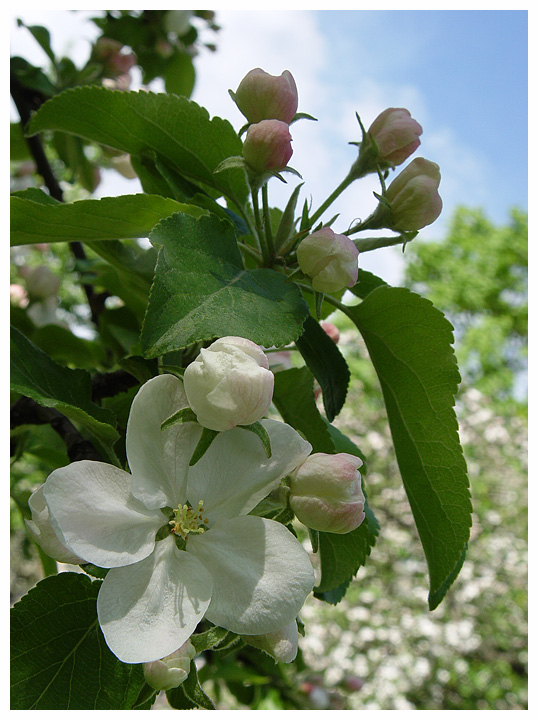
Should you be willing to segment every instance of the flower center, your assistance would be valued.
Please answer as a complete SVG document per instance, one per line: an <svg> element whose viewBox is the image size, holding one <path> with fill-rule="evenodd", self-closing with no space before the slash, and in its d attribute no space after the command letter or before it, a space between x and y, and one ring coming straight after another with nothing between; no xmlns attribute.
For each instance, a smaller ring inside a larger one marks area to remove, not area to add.
<svg viewBox="0 0 538 720"><path fill-rule="evenodd" d="M196 509L187 504L178 507L174 512L174 518L168 522L171 527L171 532L182 537L186 541L188 534L202 534L207 528L208 518L204 517L202 512L203 506L203 501L201 500Z"/></svg>

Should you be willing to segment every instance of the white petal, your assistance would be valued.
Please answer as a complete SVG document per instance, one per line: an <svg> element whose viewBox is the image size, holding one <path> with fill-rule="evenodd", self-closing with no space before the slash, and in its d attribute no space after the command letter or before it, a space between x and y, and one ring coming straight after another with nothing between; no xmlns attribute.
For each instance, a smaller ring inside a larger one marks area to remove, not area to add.
<svg viewBox="0 0 538 720"><path fill-rule="evenodd" d="M282 422L271 420L264 420L260 423L265 427L270 437L272 453L271 458L267 458L260 439L252 432L238 427L219 434L203 457L190 471L187 492L188 499L195 508L201 499L204 503L204 513L208 516L211 523L218 517L233 517L250 512L278 483L281 479L303 462L310 453L312 448L292 427Z"/></svg>
<svg viewBox="0 0 538 720"><path fill-rule="evenodd" d="M181 423L161 431L161 424L179 410L188 406L182 383L176 376L166 374L158 376L145 383L140 389L133 401L127 426L126 447L128 461L133 477L132 493L148 507L155 508L167 506L174 507L185 502L186 484L186 475L188 464L201 433L201 429L197 423Z"/></svg>
<svg viewBox="0 0 538 720"><path fill-rule="evenodd" d="M119 468L104 463L91 461L79 461L54 471L47 480L43 488L44 497L49 509L52 525L61 542L73 552L86 561L102 567L116 567L138 562L150 554L154 546L155 533L167 521L159 510L148 510L130 494L132 477Z"/></svg>
<svg viewBox="0 0 538 720"><path fill-rule="evenodd" d="M314 584L314 573L308 554L296 538L281 524L271 520L253 516L246 516L229 520L222 520L202 535L188 537L187 552L198 558L211 574L213 581L213 596L205 617L212 622L235 633L252 635L273 632L292 622L296 617Z"/></svg>
<svg viewBox="0 0 538 720"><path fill-rule="evenodd" d="M210 574L194 557L183 551L178 550L172 537L156 543L155 551L146 559L134 565L109 571L98 594L97 607L99 622L109 648L122 661L128 663L150 662L167 656L186 642L204 615L211 599L212 581Z"/></svg>
<svg viewBox="0 0 538 720"><path fill-rule="evenodd" d="M28 504L32 514L32 519L24 521L30 533L45 553L54 559L60 562L78 564L84 561L66 548L59 540L51 524L49 510L43 495L43 484L29 497Z"/></svg>

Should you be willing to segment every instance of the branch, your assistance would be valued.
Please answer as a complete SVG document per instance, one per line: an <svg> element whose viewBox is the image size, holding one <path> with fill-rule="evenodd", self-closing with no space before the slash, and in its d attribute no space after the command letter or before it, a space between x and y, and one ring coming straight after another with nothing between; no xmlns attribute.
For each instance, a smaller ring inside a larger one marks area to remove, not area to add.
<svg viewBox="0 0 538 720"><path fill-rule="evenodd" d="M92 460L103 461L102 457L97 451L91 442L85 439L68 418L53 408L43 407L30 398L21 396L14 404L11 409L10 420L12 429L19 426L28 424L33 425L50 424L53 429L62 439L65 443L68 456L71 462L82 460Z"/></svg>
<svg viewBox="0 0 538 720"><path fill-rule="evenodd" d="M32 137L25 137L27 143L38 172L41 175L51 197L63 203L63 192L54 174L47 158L40 138L36 135ZM23 86L15 75L11 74L11 95L19 113L23 129L31 119L32 112L38 109L43 100L41 95ZM97 294L92 286L82 283L89 305L93 322L97 327L99 316L104 307L104 303L108 293ZM71 251L77 260L86 260L86 255L81 243L77 241L69 243Z"/></svg>

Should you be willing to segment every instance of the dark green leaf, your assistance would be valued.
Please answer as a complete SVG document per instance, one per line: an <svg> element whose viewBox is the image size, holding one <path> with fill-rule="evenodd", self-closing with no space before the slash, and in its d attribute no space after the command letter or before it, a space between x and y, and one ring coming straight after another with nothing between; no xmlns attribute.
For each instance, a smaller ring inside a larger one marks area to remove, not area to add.
<svg viewBox="0 0 538 720"><path fill-rule="evenodd" d="M336 604L343 596L350 580L365 563L376 541L379 530L379 526L375 517L366 502L365 507L366 517L358 528L346 534L319 532L319 545L318 550L321 568L321 578L318 586L314 589L317 597L331 603Z"/></svg>
<svg viewBox="0 0 538 720"><path fill-rule="evenodd" d="M334 446L327 425L317 408L314 395L314 379L307 367L286 370L275 373L275 383L273 401L284 421L300 432L311 443L314 452L334 453Z"/></svg>
<svg viewBox="0 0 538 720"><path fill-rule="evenodd" d="M26 161L32 159L27 142L26 141L22 129L21 123L10 123L10 161Z"/></svg>
<svg viewBox="0 0 538 720"><path fill-rule="evenodd" d="M144 685L142 665L121 664L108 648L97 623L96 600L100 582L92 582L89 577L76 573L62 573L43 580L14 606L11 612L12 654L11 677L11 708L15 710L112 710L131 709Z"/></svg>
<svg viewBox="0 0 538 720"><path fill-rule="evenodd" d="M168 65L164 76L166 92L187 97L190 97L194 88L196 76L195 69L190 55L185 52L178 52L170 61Z"/></svg>
<svg viewBox="0 0 538 720"><path fill-rule="evenodd" d="M54 407L74 421L82 424L107 446L113 443L119 436L114 426L115 420L113 413L97 406L91 400L91 377L85 370L67 368L58 364L21 334L18 330L11 328L11 385L13 390L29 397L45 407Z"/></svg>
<svg viewBox="0 0 538 720"><path fill-rule="evenodd" d="M230 123L217 117L210 119L206 110L185 97L147 92L125 92L87 86L67 90L45 103L33 117L28 130L33 134L46 130L59 130L97 142L136 156L152 151L163 158L183 175L226 194L239 207L244 207L249 192L244 171L235 168L213 176L214 170L223 159L241 154L242 144Z"/></svg>
<svg viewBox="0 0 538 720"><path fill-rule="evenodd" d="M358 275L358 281L352 289L351 287L351 292L360 298L363 299L371 292L377 288L383 286L387 286L386 282L372 273L359 268Z"/></svg>
<svg viewBox="0 0 538 720"><path fill-rule="evenodd" d="M314 318L308 316L303 326L304 332L296 341L296 345L310 370L320 385L323 395L324 407L330 423L339 412L344 404L350 377L349 369L335 342L331 339Z"/></svg>
<svg viewBox="0 0 538 720"><path fill-rule="evenodd" d="M296 339L301 332L307 309L299 290L293 283L286 283L283 274L268 269L244 270L233 225L212 215L197 219L181 213L177 213L158 224L151 233L150 240L160 248L155 275L141 337L142 348L146 357L152 357L188 346L192 343L230 335L246 337L263 346L282 346Z"/></svg>
<svg viewBox="0 0 538 720"><path fill-rule="evenodd" d="M190 407L185 407L178 411L174 414L165 420L161 425L161 430L164 430L173 426L180 423L189 422L197 422L197 417Z"/></svg>
<svg viewBox="0 0 538 720"><path fill-rule="evenodd" d="M427 300L402 288L387 287L376 288L360 305L348 309L347 314L356 324L364 339L381 384L398 463L428 564L430 579L430 607L437 605L456 576L471 524L471 506L466 466L459 440L454 400L460 378L452 346L452 327L443 315Z"/></svg>
<svg viewBox="0 0 538 720"><path fill-rule="evenodd" d="M201 459L217 436L220 432L204 427L203 426L201 436L194 450L191 458L189 462L189 466L193 466Z"/></svg>
<svg viewBox="0 0 538 720"><path fill-rule="evenodd" d="M19 195L11 197L11 245L20 245L47 242L95 241L147 237L152 229L161 219L178 211L200 215L203 211L193 206L187 206L169 198L141 194L98 199L88 199L70 203L43 204Z"/></svg>

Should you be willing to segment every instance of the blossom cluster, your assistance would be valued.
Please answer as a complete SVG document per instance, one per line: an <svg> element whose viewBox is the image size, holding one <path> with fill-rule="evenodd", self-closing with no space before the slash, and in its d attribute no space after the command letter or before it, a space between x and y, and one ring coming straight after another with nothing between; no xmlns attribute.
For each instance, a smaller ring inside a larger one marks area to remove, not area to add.
<svg viewBox="0 0 538 720"><path fill-rule="evenodd" d="M297 650L297 616L315 581L309 554L283 524L251 513L287 477L291 507L303 523L330 532L348 532L362 523L364 500L357 468L361 460L343 454L331 456L311 455L312 447L289 424L263 418L272 399L273 377L262 349L246 338L230 337L215 341L186 369L184 381L171 374L158 375L144 384L133 400L127 427L126 450L130 472L102 462L80 461L55 470L29 500L32 517L27 526L46 553L64 562L92 564L108 570L97 599L98 620L109 648L125 663L146 663L146 680L158 688L171 687L185 680L193 653L189 640L202 618L229 630L286 663L294 660ZM205 430L219 428L203 456L193 465L191 460ZM269 442L270 456L256 434L243 428L258 423ZM182 422L166 423L179 412L187 410L197 418Z"/></svg>

